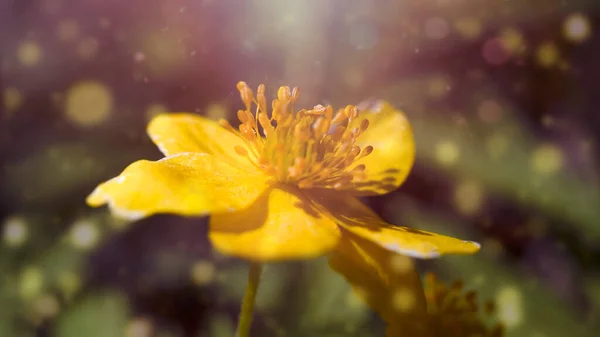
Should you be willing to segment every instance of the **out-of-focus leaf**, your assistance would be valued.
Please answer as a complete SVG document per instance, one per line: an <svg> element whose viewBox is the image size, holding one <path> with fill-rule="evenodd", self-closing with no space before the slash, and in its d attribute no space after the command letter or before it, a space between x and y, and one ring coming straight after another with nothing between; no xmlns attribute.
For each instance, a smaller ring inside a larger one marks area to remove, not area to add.
<svg viewBox="0 0 600 337"><path fill-rule="evenodd" d="M510 142L501 157L495 158L487 147L492 141L490 137L467 133L463 130L457 131L450 120L422 118L414 120L417 150L421 157L454 177L475 179L484 183L494 192L516 200L520 203L541 209L559 218L577 223L581 230L585 230L588 240L600 240L600 227L596 225L600 219L600 208L596 207L600 202L599 188L590 184L563 170L547 176L534 172L531 167L532 157L536 148L543 144L525 135L526 131L521 129L519 123L509 123L500 126L496 125L490 132L504 132L503 137ZM437 145L439 141L450 142L461 152L460 157L455 165L444 166L436 164Z"/></svg>
<svg viewBox="0 0 600 337"><path fill-rule="evenodd" d="M213 337L230 336L235 336L235 328L234 324L228 316L222 315L216 315L211 318L209 329L211 334L209 336ZM199 337L204 335L205 334L200 334Z"/></svg>
<svg viewBox="0 0 600 337"><path fill-rule="evenodd" d="M55 336L60 337L108 337L123 336L128 318L129 312L128 303L126 297L119 293L111 292L106 293L97 293L86 296L81 301L76 303L59 317L56 325Z"/></svg>
<svg viewBox="0 0 600 337"><path fill-rule="evenodd" d="M298 318L301 331L316 331L332 327L343 327L350 335L366 323L373 311L367 307L365 303L352 293L350 285L345 281L343 277L331 270L326 258L321 258L316 260L311 261L307 266L306 278L303 284L307 284L305 300L302 307L300 317Z"/></svg>

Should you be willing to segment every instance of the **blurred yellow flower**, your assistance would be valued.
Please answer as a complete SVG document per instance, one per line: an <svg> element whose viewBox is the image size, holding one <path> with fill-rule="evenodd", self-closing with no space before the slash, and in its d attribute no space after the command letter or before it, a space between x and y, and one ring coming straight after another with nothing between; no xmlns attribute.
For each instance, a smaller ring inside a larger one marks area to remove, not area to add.
<svg viewBox="0 0 600 337"><path fill-rule="evenodd" d="M458 281L449 286L437 279L435 275L431 273L426 274L423 287L417 274L408 269L402 272L394 269L390 264L380 263L377 270L369 270L363 262L363 266L358 266L356 273L362 273L359 293L370 306L381 315L386 324L386 337L463 337L468 336L491 337L504 337L504 327L501 323L492 324L492 317L495 311L494 302L486 302L481 309L478 302L477 295L474 291L464 291L462 282ZM410 309L404 304L398 302L394 295L394 289L412 289L413 304ZM386 261L390 257L381 252L378 255L380 261ZM333 268L344 262L331 258ZM405 256L408 266L412 266L411 259Z"/></svg>
<svg viewBox="0 0 600 337"><path fill-rule="evenodd" d="M330 255L329 263L332 269L342 274L351 285L355 293L374 310L375 310L387 325L386 337L392 337L410 336L415 337L431 337L431 333L425 298L420 278L414 267L412 259L406 256L397 254L382 248L377 244L364 239L356 237L351 239L344 240L337 250Z"/></svg>
<svg viewBox="0 0 600 337"><path fill-rule="evenodd" d="M502 324L498 323L494 325L490 325L491 317L495 310L493 302L485 303L483 310L480 310L476 292L472 291L463 291L463 286L462 282L458 281L449 286L437 279L434 274L429 273L425 276L424 287L430 326L432 330L432 337L442 336L447 337L477 336L486 337L502 337L504 334L504 328Z"/></svg>

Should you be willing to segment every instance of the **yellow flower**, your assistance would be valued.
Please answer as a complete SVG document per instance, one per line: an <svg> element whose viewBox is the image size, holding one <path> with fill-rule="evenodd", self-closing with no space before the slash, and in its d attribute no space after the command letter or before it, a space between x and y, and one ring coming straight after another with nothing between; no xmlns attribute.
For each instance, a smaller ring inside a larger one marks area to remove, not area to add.
<svg viewBox="0 0 600 337"><path fill-rule="evenodd" d="M357 196L384 194L397 188L405 179L413 164L415 151L411 128L405 116L385 102L372 102L360 110L354 106L348 106L334 113L332 107L318 105L309 110L294 110L299 94L298 88L280 87L269 111L263 84L255 94L243 81L237 84L245 109L238 111L239 128L235 129L225 121L218 123L190 114L166 114L155 117L148 126L148 134L166 157L157 161L140 160L130 165L118 176L98 186L86 200L91 207L106 204L118 215L136 219L158 213L172 213L193 216L212 214L209 223L209 237L215 248L221 252L254 261L267 261L310 258L327 254L343 246L360 242L369 242L384 250L420 258L432 258L447 253L473 253L479 250L479 244L386 223L359 200Z"/></svg>
<svg viewBox="0 0 600 337"><path fill-rule="evenodd" d="M462 282L458 281L454 283L449 287L445 284L437 279L434 274L429 273L425 277L424 287L430 325L433 331L432 336L456 337L469 336L494 337L501 337L505 334L503 325L498 323L494 325L490 326L487 321L491 317L486 317L481 313L491 316L494 311L494 307L493 302L486 302L482 310L480 310L477 298L477 294L473 291L463 292L463 286Z"/></svg>
<svg viewBox="0 0 600 337"><path fill-rule="evenodd" d="M386 337L401 337L405 336L418 337L432 337L431 333L426 302L420 278L414 267L413 260L407 256L398 254L382 248L377 244L363 238L356 237L346 239L339 245L337 250L330 255L329 262L332 269L342 274L351 285L355 294L379 314L387 326Z"/></svg>

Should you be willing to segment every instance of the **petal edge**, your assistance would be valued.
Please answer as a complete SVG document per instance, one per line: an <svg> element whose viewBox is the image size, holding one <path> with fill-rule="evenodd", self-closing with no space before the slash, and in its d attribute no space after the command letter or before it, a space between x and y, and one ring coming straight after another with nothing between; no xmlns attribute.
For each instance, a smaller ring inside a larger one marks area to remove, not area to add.
<svg viewBox="0 0 600 337"><path fill-rule="evenodd" d="M235 146L248 147L241 138L214 121L199 115L187 113L170 113L155 116L149 123L147 127L147 133L151 139L165 156L169 156L181 153L190 152L205 153L217 156L223 160L238 167L255 171L256 169L247 158L237 155L234 149Z"/></svg>
<svg viewBox="0 0 600 337"><path fill-rule="evenodd" d="M268 185L267 178L261 174L249 174L210 155L197 153L181 153L155 161L140 160L129 165L120 175L101 184L87 197L86 202L94 208L107 204L116 215L135 220L157 213L172 213L191 216L200 216L212 212L219 212L242 208L253 202Z"/></svg>
<svg viewBox="0 0 600 337"><path fill-rule="evenodd" d="M341 226L351 233L375 243L388 250L415 258L428 259L436 258L446 254L472 254L479 251L481 247L478 243L402 226L398 226L387 223L359 200L349 195L334 191L319 190L311 192L312 199L319 203L326 213Z"/></svg>

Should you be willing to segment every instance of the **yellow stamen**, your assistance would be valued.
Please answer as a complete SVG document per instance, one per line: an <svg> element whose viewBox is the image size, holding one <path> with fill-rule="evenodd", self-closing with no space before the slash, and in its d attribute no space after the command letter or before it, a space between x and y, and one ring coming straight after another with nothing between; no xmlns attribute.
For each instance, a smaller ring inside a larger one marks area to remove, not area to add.
<svg viewBox="0 0 600 337"><path fill-rule="evenodd" d="M251 149L251 153L240 147L233 149L237 154L247 157L257 166L283 183L295 184L301 188L324 188L345 189L355 182L364 181L366 176L366 166L355 163L360 159L370 154L373 150L373 146L359 147L356 143L357 138L368 129L369 123L366 119L360 122L357 127L350 127L359 116L359 109L355 106L349 105L334 114L332 106L315 105L311 110L302 109L295 112L294 105L299 97L299 89L282 86L277 92L277 97L272 101L270 115L268 111L264 85L260 85L255 95L245 82L240 82L236 85L246 109L238 111L237 116L240 123L237 132L227 121L221 121L221 125L240 136ZM252 105L256 105L256 112L251 112Z"/></svg>

